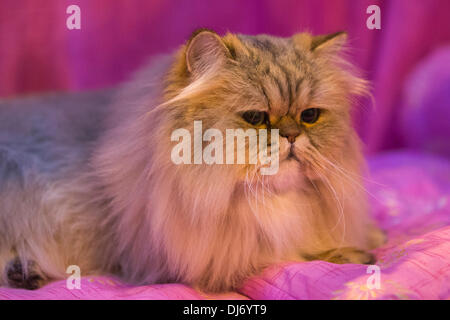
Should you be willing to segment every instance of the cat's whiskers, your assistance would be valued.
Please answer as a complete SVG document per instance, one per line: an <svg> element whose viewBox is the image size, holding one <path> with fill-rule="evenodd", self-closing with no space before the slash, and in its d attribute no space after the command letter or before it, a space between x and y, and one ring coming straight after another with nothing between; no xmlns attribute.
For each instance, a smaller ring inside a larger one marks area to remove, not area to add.
<svg viewBox="0 0 450 320"><path fill-rule="evenodd" d="M263 195L265 195L267 193L270 197L273 196L273 192L270 189L267 184L266 176L262 174L261 173L258 169L255 171L261 179L259 181L263 189ZM263 200L264 202L264 198L263 196Z"/></svg>
<svg viewBox="0 0 450 320"><path fill-rule="evenodd" d="M346 229L346 224L344 214L344 206L340 200L335 188L332 185L330 181L326 176L325 172L329 172L332 170L326 170L327 168L323 166L323 164L315 158L313 154L308 155L313 159L308 159L311 165L312 170L318 175L325 185L329 190L334 198L335 199L338 211L338 218L335 225L331 230L333 232L342 221L343 232L342 233L341 241L339 245L340 247L344 243L345 239Z"/></svg>
<svg viewBox="0 0 450 320"><path fill-rule="evenodd" d="M351 182L352 185L358 187L377 201L380 202L380 200L357 181L350 176L344 172L344 169L335 164L334 164L324 156L318 151L314 150L317 155L324 161L337 171L331 170L329 171L340 177L342 177L347 179L347 181Z"/></svg>
<svg viewBox="0 0 450 320"><path fill-rule="evenodd" d="M265 207L265 195L264 188L261 182L261 175L257 173L255 173L256 179L256 186L257 190L261 190L261 202L263 207Z"/></svg>
<svg viewBox="0 0 450 320"><path fill-rule="evenodd" d="M245 195L245 197L249 206L250 210L253 214L258 224L261 225L261 222L257 212L254 207L252 203L252 200L254 200L257 206L257 195L253 190L253 185L252 187L254 177L254 173L250 182L249 179L249 170L246 170L246 175L244 187ZM249 195L248 190L251 194Z"/></svg>
<svg viewBox="0 0 450 320"><path fill-rule="evenodd" d="M351 172L342 167L337 165L336 162L337 162L335 159L331 158L324 158L327 160L331 163L337 166L337 168L341 170L351 176L353 176L357 179L361 179L373 184L375 184L382 187L386 187L387 185L379 183L379 182L372 180L362 175L358 174L354 172ZM321 155L324 157L322 154ZM331 161L332 160L334 161Z"/></svg>

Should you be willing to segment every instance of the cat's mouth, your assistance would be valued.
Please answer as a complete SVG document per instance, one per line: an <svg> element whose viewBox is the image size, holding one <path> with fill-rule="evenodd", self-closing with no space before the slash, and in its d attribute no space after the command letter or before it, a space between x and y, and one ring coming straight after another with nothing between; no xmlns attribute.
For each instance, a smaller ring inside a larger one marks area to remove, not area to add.
<svg viewBox="0 0 450 320"><path fill-rule="evenodd" d="M286 160L292 160L299 161L299 160L296 155L292 152L290 152L286 158Z"/></svg>
<svg viewBox="0 0 450 320"><path fill-rule="evenodd" d="M295 155L293 146L291 146L291 148L289 150L288 154L285 159L287 161L292 161L292 160L300 162L299 158Z"/></svg>

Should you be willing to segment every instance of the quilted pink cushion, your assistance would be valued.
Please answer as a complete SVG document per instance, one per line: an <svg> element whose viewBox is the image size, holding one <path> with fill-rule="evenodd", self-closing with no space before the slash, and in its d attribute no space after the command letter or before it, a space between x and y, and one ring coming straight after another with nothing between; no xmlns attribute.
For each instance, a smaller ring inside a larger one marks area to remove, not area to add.
<svg viewBox="0 0 450 320"><path fill-rule="evenodd" d="M367 266L354 264L338 265L320 261L301 263L286 263L270 267L257 277L248 280L239 291L218 295L207 295L181 284L169 284L134 287L121 283L115 279L103 277L83 277L80 290L67 290L65 281L54 282L36 291L0 288L0 299L450 299L450 163L446 160L409 153L392 153L376 157L370 161L371 176L366 183L372 204L373 214L382 228L387 231L389 242L374 251L378 259L376 264L379 268L379 286L368 286L367 283L374 275Z"/></svg>

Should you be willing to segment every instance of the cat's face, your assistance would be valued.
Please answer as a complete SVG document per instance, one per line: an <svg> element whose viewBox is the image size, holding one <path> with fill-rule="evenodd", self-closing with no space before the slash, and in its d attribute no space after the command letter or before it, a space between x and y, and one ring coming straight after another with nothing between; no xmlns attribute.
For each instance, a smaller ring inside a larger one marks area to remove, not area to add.
<svg viewBox="0 0 450 320"><path fill-rule="evenodd" d="M353 131L350 124L349 108L351 95L363 93L366 83L342 67L343 60L337 55L345 39L345 33L313 38L308 34L300 34L290 38L278 38L267 36L235 36L229 34L222 38L209 31L203 31L193 36L181 55L181 59L170 75L167 96L176 100L170 117L172 129L185 128L193 132L193 121L201 121L203 130L214 128L222 131L225 143L226 129L255 129L258 135L258 129L279 129L279 142L276 148L268 149L269 154L278 161L276 173L265 177L260 176L261 163L249 164L249 138L245 144L245 150L237 150L238 146L234 146L236 152L242 152L247 156L245 164L226 165L236 180L249 184L262 179L268 188L277 191L284 191L294 188L301 188L307 180L324 179L346 157L352 157L356 154ZM215 164L204 170L219 170ZM269 132L268 141L270 145L271 136ZM256 147L256 153L262 151ZM224 144L224 155L227 150Z"/></svg>

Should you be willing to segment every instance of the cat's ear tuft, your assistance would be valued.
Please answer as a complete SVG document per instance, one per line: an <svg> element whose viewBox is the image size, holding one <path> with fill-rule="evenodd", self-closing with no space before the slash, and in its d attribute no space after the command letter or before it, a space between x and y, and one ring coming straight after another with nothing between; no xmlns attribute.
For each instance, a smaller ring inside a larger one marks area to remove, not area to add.
<svg viewBox="0 0 450 320"><path fill-rule="evenodd" d="M231 53L225 45L219 35L213 31L206 29L201 29L194 32L187 44L186 49L186 64L188 72L195 75L200 75L214 67L223 64L227 59L231 58Z"/></svg>
<svg viewBox="0 0 450 320"><path fill-rule="evenodd" d="M336 33L324 35L314 36L312 37L310 50L315 52L328 50L335 51L339 51L345 44L347 40L347 32L336 32Z"/></svg>

